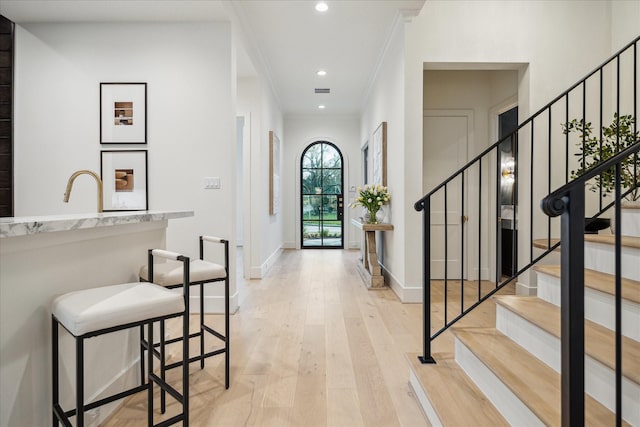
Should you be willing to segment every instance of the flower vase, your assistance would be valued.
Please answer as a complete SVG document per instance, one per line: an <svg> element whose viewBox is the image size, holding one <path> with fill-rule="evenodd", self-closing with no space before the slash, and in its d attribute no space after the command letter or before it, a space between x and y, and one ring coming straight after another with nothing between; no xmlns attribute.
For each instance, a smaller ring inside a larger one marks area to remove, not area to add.
<svg viewBox="0 0 640 427"><path fill-rule="evenodd" d="M382 223L384 220L385 216L385 212L383 208L381 206L376 213L375 216L375 222L378 223Z"/></svg>

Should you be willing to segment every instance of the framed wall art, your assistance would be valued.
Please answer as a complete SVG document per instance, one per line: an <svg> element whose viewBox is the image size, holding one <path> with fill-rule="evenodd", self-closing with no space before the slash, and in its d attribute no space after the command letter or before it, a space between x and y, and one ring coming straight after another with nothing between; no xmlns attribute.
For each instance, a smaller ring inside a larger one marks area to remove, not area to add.
<svg viewBox="0 0 640 427"><path fill-rule="evenodd" d="M382 122L373 133L370 150L371 150L371 156L372 184L377 184L387 186L387 159L386 155L387 147L387 122Z"/></svg>
<svg viewBox="0 0 640 427"><path fill-rule="evenodd" d="M100 144L147 144L147 125L146 114L147 110L146 101L146 83L100 83Z"/></svg>
<svg viewBox="0 0 640 427"><path fill-rule="evenodd" d="M148 186L147 163L147 150L110 150L101 152L101 178L103 182L103 197L104 211L131 211L148 210Z"/></svg>
<svg viewBox="0 0 640 427"><path fill-rule="evenodd" d="M269 131L269 214L274 215L279 212L280 202L280 142L274 131Z"/></svg>

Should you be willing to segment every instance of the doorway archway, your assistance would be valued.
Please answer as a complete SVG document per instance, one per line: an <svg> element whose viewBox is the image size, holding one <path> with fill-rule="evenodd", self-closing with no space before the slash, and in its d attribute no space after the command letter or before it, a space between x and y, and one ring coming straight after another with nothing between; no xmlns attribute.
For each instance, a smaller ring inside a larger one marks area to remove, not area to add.
<svg viewBox="0 0 640 427"><path fill-rule="evenodd" d="M301 185L300 203L301 233L301 247L304 249L308 248L319 249L325 248L340 249L344 248L344 225L343 221L344 213L343 193L344 179L344 165L342 153L335 145L327 141L316 141L305 148L302 154L300 167Z"/></svg>

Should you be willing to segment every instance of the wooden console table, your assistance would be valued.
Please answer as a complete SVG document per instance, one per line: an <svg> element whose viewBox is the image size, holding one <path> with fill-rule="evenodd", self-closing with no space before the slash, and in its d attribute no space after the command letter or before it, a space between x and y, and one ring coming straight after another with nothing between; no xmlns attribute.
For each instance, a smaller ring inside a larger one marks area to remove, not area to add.
<svg viewBox="0 0 640 427"><path fill-rule="evenodd" d="M358 228L365 232L364 246L361 251L362 259L357 265L360 274L366 285L370 289L376 289L383 288L385 284L380 265L379 266L376 245L376 231L389 231L393 230L393 224L383 223L371 224L363 222L363 218L355 218L350 222Z"/></svg>

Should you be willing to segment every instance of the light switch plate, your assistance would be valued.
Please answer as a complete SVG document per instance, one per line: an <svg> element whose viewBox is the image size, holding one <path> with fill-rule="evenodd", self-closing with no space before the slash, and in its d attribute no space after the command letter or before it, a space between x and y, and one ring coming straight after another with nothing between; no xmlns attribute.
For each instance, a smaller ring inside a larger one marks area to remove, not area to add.
<svg viewBox="0 0 640 427"><path fill-rule="evenodd" d="M204 188L207 189L220 189L221 187L220 181L220 177L205 177L204 180Z"/></svg>

